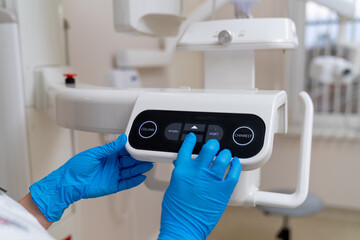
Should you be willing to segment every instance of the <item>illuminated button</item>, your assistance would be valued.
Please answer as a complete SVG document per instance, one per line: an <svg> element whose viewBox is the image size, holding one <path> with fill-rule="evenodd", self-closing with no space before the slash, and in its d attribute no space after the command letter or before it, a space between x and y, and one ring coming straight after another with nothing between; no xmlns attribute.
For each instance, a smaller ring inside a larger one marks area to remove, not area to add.
<svg viewBox="0 0 360 240"><path fill-rule="evenodd" d="M203 138L203 135L201 135L195 134L196 138L197 138L196 142L202 142ZM183 134L181 140L182 142L184 140L187 135L188 134Z"/></svg>
<svg viewBox="0 0 360 240"><path fill-rule="evenodd" d="M249 144L253 141L254 137L254 133L252 129L248 127L244 126L243 126L236 129L233 134L233 140L236 144L241 146L245 146Z"/></svg>
<svg viewBox="0 0 360 240"><path fill-rule="evenodd" d="M215 139L219 141L223 138L223 130L220 126L216 125L210 125L209 124L208 129L206 137L206 141L210 140L211 139Z"/></svg>
<svg viewBox="0 0 360 240"><path fill-rule="evenodd" d="M143 138L150 138L154 136L157 130L157 125L152 121L145 121L139 128L139 135Z"/></svg>
<svg viewBox="0 0 360 240"><path fill-rule="evenodd" d="M181 127L182 127L182 123L173 123L169 125L168 125L166 129L165 130L165 137L169 140L173 141L177 141L179 139Z"/></svg>
<svg viewBox="0 0 360 240"><path fill-rule="evenodd" d="M187 123L186 125L185 123L184 131L199 132L203 132L205 129L205 124L195 124Z"/></svg>

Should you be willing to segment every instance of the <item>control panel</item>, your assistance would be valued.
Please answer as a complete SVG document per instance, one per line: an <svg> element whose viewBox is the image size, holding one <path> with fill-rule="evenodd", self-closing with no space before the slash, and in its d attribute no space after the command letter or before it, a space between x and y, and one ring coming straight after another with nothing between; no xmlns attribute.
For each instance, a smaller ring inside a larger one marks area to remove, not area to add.
<svg viewBox="0 0 360 240"><path fill-rule="evenodd" d="M175 159L183 141L187 134L192 133L196 134L197 142L193 152L194 159L200 151L203 144L211 139L217 139L220 143L220 148L229 150L240 159L243 170L253 170L264 164L271 157L274 133L284 133L286 129L286 93L282 91L245 91L241 92L227 91L195 91L185 92L175 92L141 93L136 100L126 131L128 138L126 149L136 159L144 161L163 162L171 163Z"/></svg>
<svg viewBox="0 0 360 240"><path fill-rule="evenodd" d="M134 148L140 150L148 150L177 153L186 135L192 132L196 135L197 143L193 153L198 154L203 144L210 139L217 139L220 143L222 148L228 148L234 156L241 158L249 158L254 156L260 152L264 144L265 130L266 127L264 122L260 117L253 114L217 113L205 112L175 111L153 110L147 110L140 113L135 119L132 125L129 136L129 144Z"/></svg>

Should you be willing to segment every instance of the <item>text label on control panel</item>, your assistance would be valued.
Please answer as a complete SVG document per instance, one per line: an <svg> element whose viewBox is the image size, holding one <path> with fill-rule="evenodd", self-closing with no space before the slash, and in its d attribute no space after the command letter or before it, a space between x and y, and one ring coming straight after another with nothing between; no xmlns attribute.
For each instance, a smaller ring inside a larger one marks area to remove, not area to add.
<svg viewBox="0 0 360 240"><path fill-rule="evenodd" d="M151 121L145 121L139 128L139 135L143 138L150 138L154 136L157 131L157 126L155 122Z"/></svg>
<svg viewBox="0 0 360 240"><path fill-rule="evenodd" d="M253 141L254 137L254 133L252 129L249 127L243 126L236 129L233 134L233 139L236 144L241 146L245 146L249 144Z"/></svg>

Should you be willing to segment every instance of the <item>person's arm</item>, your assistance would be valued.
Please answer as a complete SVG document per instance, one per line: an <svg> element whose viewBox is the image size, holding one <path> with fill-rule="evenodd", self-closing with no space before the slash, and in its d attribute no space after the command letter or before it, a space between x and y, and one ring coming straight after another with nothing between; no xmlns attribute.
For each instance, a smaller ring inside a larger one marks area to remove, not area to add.
<svg viewBox="0 0 360 240"><path fill-rule="evenodd" d="M48 228L52 223L60 220L65 209L75 202L81 199L100 197L135 187L142 183L147 178L143 174L152 168L152 163L139 161L132 158L126 150L125 145L127 141L127 137L124 133L115 141L105 145L89 149L74 156L62 166L44 178L36 182L30 186L30 193L19 202L22 205L32 214L35 216L44 228Z"/></svg>
<svg viewBox="0 0 360 240"><path fill-rule="evenodd" d="M25 197L21 199L18 203L24 207L29 213L33 215L44 228L47 229L52 225L52 222L48 221L44 215L33 201L30 193L28 193Z"/></svg>
<svg viewBox="0 0 360 240"><path fill-rule="evenodd" d="M191 156L196 143L196 136L191 133L185 139L178 154L177 158L174 162L175 167L172 174L169 186L165 193L162 205L161 224L159 240L204 240L210 233L218 222L227 206L233 191L238 181L241 170L240 160L236 157L232 158L231 152L226 149L219 152L220 148L219 142L213 139L208 141L202 148L197 158L192 161Z"/></svg>

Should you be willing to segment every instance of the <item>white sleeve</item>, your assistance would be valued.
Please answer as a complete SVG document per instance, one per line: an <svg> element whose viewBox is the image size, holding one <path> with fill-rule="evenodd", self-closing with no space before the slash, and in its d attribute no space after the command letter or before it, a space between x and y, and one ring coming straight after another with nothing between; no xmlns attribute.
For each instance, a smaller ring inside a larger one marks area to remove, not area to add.
<svg viewBox="0 0 360 240"><path fill-rule="evenodd" d="M6 195L0 191L0 239L15 240L28 240L32 239L43 240L54 240L40 224L34 216L29 213L26 209Z"/></svg>

